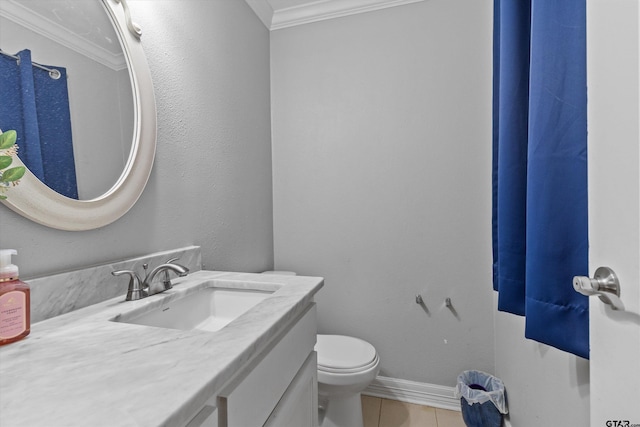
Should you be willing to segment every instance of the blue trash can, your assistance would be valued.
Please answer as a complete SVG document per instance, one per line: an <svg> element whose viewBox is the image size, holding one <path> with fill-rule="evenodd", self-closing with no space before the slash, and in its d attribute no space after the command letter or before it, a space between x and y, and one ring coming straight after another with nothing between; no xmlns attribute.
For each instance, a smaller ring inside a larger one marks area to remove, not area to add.
<svg viewBox="0 0 640 427"><path fill-rule="evenodd" d="M508 412L505 396L505 390L504 385L501 380L491 375L481 371L465 371L458 376L455 394L460 400L463 419L467 427L502 427L503 415Z"/></svg>

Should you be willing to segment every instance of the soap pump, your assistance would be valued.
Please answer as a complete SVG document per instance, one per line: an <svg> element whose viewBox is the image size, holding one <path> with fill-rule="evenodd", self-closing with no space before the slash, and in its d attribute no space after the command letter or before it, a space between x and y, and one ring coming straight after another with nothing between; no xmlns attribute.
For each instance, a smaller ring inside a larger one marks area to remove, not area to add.
<svg viewBox="0 0 640 427"><path fill-rule="evenodd" d="M17 266L11 263L11 256L17 254L17 251L13 249L0 250L0 345L10 344L27 336L30 332L30 289L27 284L19 280L19 271Z"/></svg>

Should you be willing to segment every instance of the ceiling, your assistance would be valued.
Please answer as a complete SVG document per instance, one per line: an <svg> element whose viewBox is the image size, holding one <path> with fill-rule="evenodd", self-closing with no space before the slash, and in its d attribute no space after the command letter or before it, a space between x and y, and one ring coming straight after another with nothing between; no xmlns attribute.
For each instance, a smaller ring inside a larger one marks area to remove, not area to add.
<svg viewBox="0 0 640 427"><path fill-rule="evenodd" d="M391 7L423 1L424 0L245 0L269 30L274 30L329 19Z"/></svg>
<svg viewBox="0 0 640 427"><path fill-rule="evenodd" d="M0 0L0 16L16 23L44 37L54 41L115 70L127 68L121 45L112 23L101 4L97 2L81 2L73 0L48 0L36 1Z"/></svg>

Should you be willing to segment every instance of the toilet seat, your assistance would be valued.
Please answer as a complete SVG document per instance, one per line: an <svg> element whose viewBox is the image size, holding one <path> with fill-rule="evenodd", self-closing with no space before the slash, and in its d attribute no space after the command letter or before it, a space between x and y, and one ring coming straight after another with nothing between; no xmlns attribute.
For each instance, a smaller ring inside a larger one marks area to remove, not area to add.
<svg viewBox="0 0 640 427"><path fill-rule="evenodd" d="M378 356L376 355L375 359L368 364L364 366L360 367L347 369L343 368L335 368L318 365L318 371L321 372L331 373L338 374L351 374L364 372L370 369L375 366L379 363Z"/></svg>
<svg viewBox="0 0 640 427"><path fill-rule="evenodd" d="M366 341L354 337L338 335L326 335L318 334L315 349L317 352L318 366L318 370L331 373L342 374L356 373L368 370L379 362L377 353L374 347Z"/></svg>

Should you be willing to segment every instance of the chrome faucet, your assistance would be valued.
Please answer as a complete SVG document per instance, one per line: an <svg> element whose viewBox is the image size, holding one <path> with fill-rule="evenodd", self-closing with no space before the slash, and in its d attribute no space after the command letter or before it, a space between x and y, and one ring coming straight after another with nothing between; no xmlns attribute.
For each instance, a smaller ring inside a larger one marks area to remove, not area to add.
<svg viewBox="0 0 640 427"><path fill-rule="evenodd" d="M143 288L146 288L149 295L163 292L172 288L172 286L169 275L169 270L175 272L179 277L183 277L187 275L190 269L174 262L178 260L178 258L174 258L154 268L151 272L146 275L142 284ZM164 271L164 276L162 284L162 289L156 292L152 292L151 286L154 278L158 273ZM146 272L149 265L145 264L143 266Z"/></svg>
<svg viewBox="0 0 640 427"><path fill-rule="evenodd" d="M116 276L128 274L130 278L127 294L125 300L127 301L138 300L155 294L160 293L172 288L171 281L169 275L169 271L175 272L179 277L183 277L187 275L190 269L174 262L179 258L174 258L156 267L150 272L145 274L145 278L141 281L140 277L135 271L129 270L112 271L112 275ZM161 290L154 291L151 286L156 275L161 272L164 272L164 278L162 284ZM143 267L146 273L148 268L148 264L144 263Z"/></svg>

